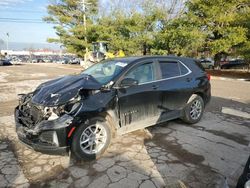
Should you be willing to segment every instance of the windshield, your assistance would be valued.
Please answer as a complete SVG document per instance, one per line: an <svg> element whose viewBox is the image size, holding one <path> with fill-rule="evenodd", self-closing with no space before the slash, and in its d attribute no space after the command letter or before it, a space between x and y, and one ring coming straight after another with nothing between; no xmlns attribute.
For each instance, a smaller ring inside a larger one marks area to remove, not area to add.
<svg viewBox="0 0 250 188"><path fill-rule="evenodd" d="M90 75L96 79L100 84L104 85L108 83L117 75L121 72L123 68L127 66L128 62L121 61L117 60L105 60L90 67L82 72L82 74L86 74Z"/></svg>

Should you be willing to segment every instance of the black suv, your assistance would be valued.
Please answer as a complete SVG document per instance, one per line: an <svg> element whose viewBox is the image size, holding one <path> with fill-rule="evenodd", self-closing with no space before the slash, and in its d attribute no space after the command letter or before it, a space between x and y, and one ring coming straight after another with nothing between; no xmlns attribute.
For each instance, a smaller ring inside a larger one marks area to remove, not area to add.
<svg viewBox="0 0 250 188"><path fill-rule="evenodd" d="M20 95L20 100L18 105L15 110L16 129L18 136L21 141L35 150L48 153L60 153L71 150L75 157L81 159L94 159L100 156L108 147L113 136L119 135L140 129L173 119L180 118L184 121L191 124L196 123L201 119L205 106L211 98L210 85L210 77L205 72L200 64L193 59L189 58L166 56L152 56L150 57L130 57L105 60L99 63L95 64L78 75L72 75L63 77L41 84L34 92Z"/></svg>

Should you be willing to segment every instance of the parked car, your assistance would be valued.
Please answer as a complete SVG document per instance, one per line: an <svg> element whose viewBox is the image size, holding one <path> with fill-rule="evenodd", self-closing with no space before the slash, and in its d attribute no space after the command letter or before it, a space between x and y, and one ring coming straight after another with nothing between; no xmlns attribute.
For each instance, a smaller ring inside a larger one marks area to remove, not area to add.
<svg viewBox="0 0 250 188"><path fill-rule="evenodd" d="M238 180L238 182L236 188L250 188L250 157L249 155L248 161L247 161L244 169L242 174Z"/></svg>
<svg viewBox="0 0 250 188"><path fill-rule="evenodd" d="M248 65L246 65L248 64L243 61L245 60L233 60L229 61L229 62L222 65L221 64L221 69L238 69L247 68Z"/></svg>
<svg viewBox="0 0 250 188"><path fill-rule="evenodd" d="M13 64L9 61L11 60L5 59L0 59L0 66L9 66Z"/></svg>
<svg viewBox="0 0 250 188"><path fill-rule="evenodd" d="M99 63L95 64L78 75L72 75L63 77L43 83L30 93L20 95L20 100L18 105L15 110L16 131L20 140L37 151L59 153L71 150L71 152L77 159L95 159L101 155L108 147L113 136L120 135L170 120L180 118L185 122L191 124L199 122L204 112L204 108L209 101L211 96L210 87L210 78L199 63L193 59L189 58L166 56L153 56L151 57L130 57L105 60Z"/></svg>
<svg viewBox="0 0 250 188"><path fill-rule="evenodd" d="M201 59L200 62L202 66L206 69L214 69L214 61L205 59Z"/></svg>
<svg viewBox="0 0 250 188"><path fill-rule="evenodd" d="M80 64L81 59L79 58L74 58L70 60L69 64Z"/></svg>
<svg viewBox="0 0 250 188"><path fill-rule="evenodd" d="M38 58L37 61L37 63L45 63L45 62L42 58Z"/></svg>

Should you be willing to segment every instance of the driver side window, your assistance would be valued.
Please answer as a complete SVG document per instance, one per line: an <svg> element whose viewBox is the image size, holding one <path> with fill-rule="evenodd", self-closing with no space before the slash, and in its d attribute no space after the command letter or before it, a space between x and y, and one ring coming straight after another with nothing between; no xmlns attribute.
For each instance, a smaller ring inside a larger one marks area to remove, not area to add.
<svg viewBox="0 0 250 188"><path fill-rule="evenodd" d="M137 80L139 84L145 83L148 82L154 81L155 76L154 75L154 70L153 63L146 63L144 64L134 68L127 73L125 77L126 78L131 78Z"/></svg>

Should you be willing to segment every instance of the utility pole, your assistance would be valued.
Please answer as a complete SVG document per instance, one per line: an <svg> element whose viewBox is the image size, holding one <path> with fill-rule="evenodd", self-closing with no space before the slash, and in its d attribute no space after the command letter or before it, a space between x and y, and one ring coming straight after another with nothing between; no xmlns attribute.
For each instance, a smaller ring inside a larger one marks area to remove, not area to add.
<svg viewBox="0 0 250 188"><path fill-rule="evenodd" d="M84 38L86 46L88 41L87 40L87 35L86 37L87 32L87 28L86 17L86 4L85 0L82 0L83 17L83 20L84 24L83 22L84 26L85 35ZM87 61L88 48L89 47L85 46L85 50L84 61L85 66Z"/></svg>
<svg viewBox="0 0 250 188"><path fill-rule="evenodd" d="M9 33L6 33L7 37L7 52L9 49Z"/></svg>

